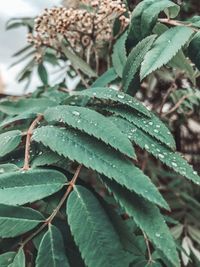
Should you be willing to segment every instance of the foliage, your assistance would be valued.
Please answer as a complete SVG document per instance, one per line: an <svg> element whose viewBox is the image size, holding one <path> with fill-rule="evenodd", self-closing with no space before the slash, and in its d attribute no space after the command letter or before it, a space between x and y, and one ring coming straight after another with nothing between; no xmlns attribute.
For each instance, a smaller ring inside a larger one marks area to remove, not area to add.
<svg viewBox="0 0 200 267"><path fill-rule="evenodd" d="M0 267L23 267L27 266L46 267L76 267L113 266L126 267L139 266L144 267L199 266L200 258L200 226L199 219L200 197L200 177L198 173L199 152L197 131L200 106L199 83L199 17L194 17L183 21L179 15L180 7L172 1L144 0L132 9L131 1L120 1L104 0L97 11L97 1L84 1L78 9L56 8L44 11L44 15L37 18L34 25L32 18L10 20L6 28L10 29L20 26L27 26L30 44L15 54L15 58L21 56L17 63L29 58L29 62L19 75L19 80L30 80L35 67L42 84L33 94L13 98L8 97L0 101L0 234ZM50 84L50 75L46 68L50 64L62 68L60 62L68 66L67 72L62 72L62 82L58 84ZM78 76L81 80L72 92L67 88L65 79L69 76ZM197 149L193 148L188 158L188 138L194 139ZM93 23L92 32L86 18ZM186 160L184 156L192 162L194 167ZM196 124L195 129L191 128L191 124ZM102 14L106 15L102 22ZM46 22L50 21L54 27ZM84 21L86 25L79 24Z"/></svg>

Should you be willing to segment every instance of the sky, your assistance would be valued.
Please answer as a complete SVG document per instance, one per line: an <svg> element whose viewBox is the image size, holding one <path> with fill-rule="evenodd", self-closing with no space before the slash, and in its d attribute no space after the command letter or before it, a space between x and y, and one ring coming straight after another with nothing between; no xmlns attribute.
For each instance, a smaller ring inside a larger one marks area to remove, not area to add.
<svg viewBox="0 0 200 267"><path fill-rule="evenodd" d="M3 77L4 82L6 86L6 93L11 94L20 94L24 88L24 84L18 84L15 78L18 72L21 68L20 65L13 68L8 68L14 61L11 55L21 48L26 45L26 30L22 28L13 30L5 31L5 25L6 21L10 18L17 17L24 17L35 16L41 13L44 8L57 5L60 3L60 0L0 0L0 72ZM35 75L35 77L30 88L31 92L37 85L40 85L40 82Z"/></svg>

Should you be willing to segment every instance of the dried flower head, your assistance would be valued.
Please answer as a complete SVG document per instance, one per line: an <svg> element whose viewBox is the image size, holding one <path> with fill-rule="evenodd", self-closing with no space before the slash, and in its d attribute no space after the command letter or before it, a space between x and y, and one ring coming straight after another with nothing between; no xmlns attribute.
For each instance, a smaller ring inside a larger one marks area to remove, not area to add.
<svg viewBox="0 0 200 267"><path fill-rule="evenodd" d="M62 7L57 7L45 10L42 15L36 18L35 23L35 29L34 34L28 36L28 41L34 44L36 48L37 48L43 45L55 47L57 42L57 38L60 33L68 42L70 47L77 52L81 54L88 49L102 47L102 44L109 42L112 38L112 32L114 20L118 17L121 22L121 31L125 28L129 22L129 19L123 15L127 11L125 5L122 0L84 0L80 1L76 1L76 5L70 8ZM78 2L82 3L83 5L87 6L87 9L76 9Z"/></svg>

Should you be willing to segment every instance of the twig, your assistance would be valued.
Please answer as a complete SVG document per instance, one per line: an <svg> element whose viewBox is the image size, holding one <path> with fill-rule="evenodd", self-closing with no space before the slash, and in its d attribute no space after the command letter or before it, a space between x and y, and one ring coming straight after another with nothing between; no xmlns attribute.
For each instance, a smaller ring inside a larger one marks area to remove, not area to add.
<svg viewBox="0 0 200 267"><path fill-rule="evenodd" d="M164 113L163 112L163 116L166 116L172 113L177 110L182 103L191 96L194 94L187 94L189 95L185 95L182 97L181 98L176 104L175 106L168 111Z"/></svg>
<svg viewBox="0 0 200 267"><path fill-rule="evenodd" d="M80 78L82 82L85 86L87 88L89 88L89 84L87 82L84 78L80 71L78 69L74 68L75 71Z"/></svg>
<svg viewBox="0 0 200 267"><path fill-rule="evenodd" d="M73 188L75 184L81 170L82 166L83 165L79 165L71 181L70 182L68 187L65 193L60 201L58 205L51 215L47 218L45 222L48 224L51 223L54 218L62 206L66 199L69 194Z"/></svg>
<svg viewBox="0 0 200 267"><path fill-rule="evenodd" d="M76 182L81 170L82 166L83 165L79 165L72 179L69 183L69 185L65 193L61 199L58 205L54 211L52 213L44 222L39 228L28 237L22 242L20 248L22 248L37 235L48 225L51 224L51 223L64 203L69 194L73 188Z"/></svg>
<svg viewBox="0 0 200 267"><path fill-rule="evenodd" d="M25 156L23 170L29 170L29 167L30 153L31 137L34 129L35 129L38 123L43 119L43 115L39 114L36 118L32 123L29 128L26 135L26 139L25 152Z"/></svg>
<svg viewBox="0 0 200 267"><path fill-rule="evenodd" d="M148 255L148 262L151 263L153 262L152 255L151 256L151 251L148 238L147 237L144 231L142 231L145 241L147 247Z"/></svg>
<svg viewBox="0 0 200 267"><path fill-rule="evenodd" d="M175 26L184 26L192 28L195 32L199 32L199 29L198 29L194 27L193 27L191 23L185 23L180 21L168 19L167 17L167 19L163 18L161 18L157 20L159 21L159 22Z"/></svg>
<svg viewBox="0 0 200 267"><path fill-rule="evenodd" d="M165 95L161 104L160 109L159 115L161 116L164 104L166 103L166 101L171 93L172 92L177 88L176 84L174 82L168 89L166 94Z"/></svg>

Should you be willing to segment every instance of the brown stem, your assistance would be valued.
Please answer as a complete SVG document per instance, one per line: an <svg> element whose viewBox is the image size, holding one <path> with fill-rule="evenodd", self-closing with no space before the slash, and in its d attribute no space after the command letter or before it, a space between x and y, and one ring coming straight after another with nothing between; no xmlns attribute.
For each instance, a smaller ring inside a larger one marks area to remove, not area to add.
<svg viewBox="0 0 200 267"><path fill-rule="evenodd" d="M32 123L29 128L27 132L26 139L25 152L25 156L23 170L29 170L29 167L30 153L31 137L34 129L35 129L38 123L43 119L43 115L39 114L36 118Z"/></svg>
<svg viewBox="0 0 200 267"><path fill-rule="evenodd" d="M64 203L69 194L73 188L76 182L81 170L82 166L83 165L79 165L72 179L69 183L69 185L65 193L61 199L58 205L54 211L52 213L44 222L39 228L28 237L22 242L20 248L22 248L38 234L48 225L51 224L52 220L53 220Z"/></svg>
<svg viewBox="0 0 200 267"><path fill-rule="evenodd" d="M80 71L78 69L74 68L75 71L80 78L82 82L85 86L87 88L89 88L89 84L87 82L84 78Z"/></svg>
<svg viewBox="0 0 200 267"><path fill-rule="evenodd" d="M159 21L159 22L175 26L186 26L192 28L195 32L199 32L199 29L198 29L194 27L193 27L191 23L185 23L180 21L168 19L169 18L161 18L157 20Z"/></svg>
<svg viewBox="0 0 200 267"><path fill-rule="evenodd" d="M45 222L47 223L45 224L47 224L51 223L54 218L62 206L66 199L69 194L73 188L75 184L81 170L82 166L83 165L79 165L71 181L70 182L68 187L65 193L60 201L58 205L51 215L47 218Z"/></svg>
<svg viewBox="0 0 200 267"><path fill-rule="evenodd" d="M149 241L147 237L147 236L144 231L142 231L145 241L147 247L148 255L148 262L151 263L153 262L152 255L151 256L151 251Z"/></svg>
<svg viewBox="0 0 200 267"><path fill-rule="evenodd" d="M167 112L162 114L164 115L162 116L166 116L172 113L177 110L182 103L191 96L193 95L191 94L187 94L189 95L185 95L182 97L181 98L176 104L176 105Z"/></svg>
<svg viewBox="0 0 200 267"><path fill-rule="evenodd" d="M172 91L173 92L177 87L175 83L173 83L169 88L167 91L167 92L164 97L160 107L160 110L159 115L161 116L163 109L163 107L166 102L168 98Z"/></svg>

